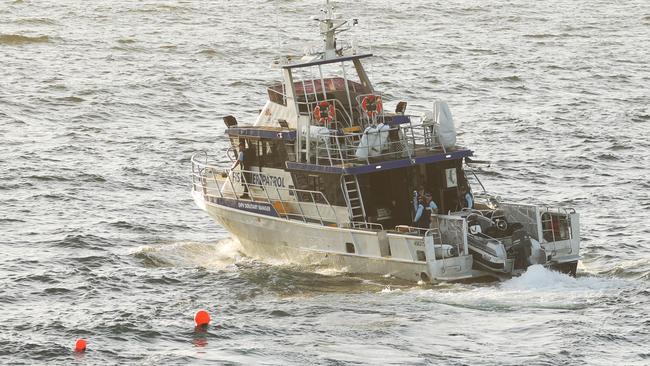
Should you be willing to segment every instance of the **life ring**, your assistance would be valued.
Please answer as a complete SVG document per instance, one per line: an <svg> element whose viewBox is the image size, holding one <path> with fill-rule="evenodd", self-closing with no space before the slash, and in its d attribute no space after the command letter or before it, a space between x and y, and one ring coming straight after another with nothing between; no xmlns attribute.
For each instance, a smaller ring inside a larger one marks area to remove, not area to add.
<svg viewBox="0 0 650 366"><path fill-rule="evenodd" d="M335 117L335 110L334 105L329 103L325 101L322 101L315 107L313 113L315 120L319 122L321 125L330 124ZM327 111L327 113L324 112Z"/></svg>
<svg viewBox="0 0 650 366"><path fill-rule="evenodd" d="M364 112L366 112L369 117L371 117L382 112L383 108L382 99L381 101L381 96L371 95L367 95L362 101L362 108Z"/></svg>

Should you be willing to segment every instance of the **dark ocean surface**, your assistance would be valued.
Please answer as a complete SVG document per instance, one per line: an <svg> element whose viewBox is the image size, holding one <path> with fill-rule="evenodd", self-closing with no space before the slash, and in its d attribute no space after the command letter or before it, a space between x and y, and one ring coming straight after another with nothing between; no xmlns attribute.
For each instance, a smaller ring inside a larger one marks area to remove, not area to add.
<svg viewBox="0 0 650 366"><path fill-rule="evenodd" d="M502 282L425 286L380 276L350 274L317 267L258 261L241 254L237 242L192 203L190 196L189 157L198 149L217 154L227 143L221 116L228 114L251 123L266 99L265 88L281 75L268 67L272 58L283 53L300 53L306 45L320 44L313 19L321 6L319 1L17 1L0 1L0 355L2 364L241 364L298 365L310 364L573 365L649 365L650 355L650 1L608 1L347 1L339 9L345 18L360 18L353 32L359 44L377 55L368 69L376 87L387 94L389 108L400 99L409 101L409 112L429 110L434 99L446 99L461 127L460 142L494 164L481 169L485 187L505 198L572 206L581 213L582 255L577 279L534 267L521 277ZM199 307L210 310L214 323L205 334L194 332L192 316ZM88 338L89 350L81 356L71 351L77 337Z"/></svg>

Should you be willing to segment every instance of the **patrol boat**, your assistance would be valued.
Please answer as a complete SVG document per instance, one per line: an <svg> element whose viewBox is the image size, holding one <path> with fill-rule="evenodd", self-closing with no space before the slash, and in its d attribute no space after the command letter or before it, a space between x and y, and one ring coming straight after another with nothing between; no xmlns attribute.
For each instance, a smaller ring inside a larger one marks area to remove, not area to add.
<svg viewBox="0 0 650 366"><path fill-rule="evenodd" d="M267 88L268 98L254 124L240 124L234 116L223 117L231 146L217 156L217 161L231 160L228 166L212 163L206 151L192 155L192 196L197 205L238 239L247 255L261 259L280 259L292 262L325 265L356 273L374 273L427 282L463 280L486 275L505 276L515 274L536 263L574 274L579 257L579 216L574 210L505 202L476 194L476 204L471 203L472 188L466 172L471 172L473 151L457 144L454 124L447 103L437 100L425 114L408 114L406 101L399 101L393 111L384 107L384 94L374 88L361 62L373 56L338 40L337 35L355 24L336 17L328 1L319 21L324 48L298 56L283 56L273 61L272 68L281 72L281 82ZM437 205L437 212L427 212L414 224L414 197L419 187L424 187Z"/></svg>

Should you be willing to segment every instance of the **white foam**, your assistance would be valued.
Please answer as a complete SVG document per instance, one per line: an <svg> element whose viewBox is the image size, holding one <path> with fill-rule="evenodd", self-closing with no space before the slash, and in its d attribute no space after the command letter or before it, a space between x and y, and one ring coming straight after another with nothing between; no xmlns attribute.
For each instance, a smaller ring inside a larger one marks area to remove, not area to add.
<svg viewBox="0 0 650 366"><path fill-rule="evenodd" d="M617 280L603 278L589 277L574 278L566 274L550 270L540 265L532 265L521 276L510 279L504 282L500 285L501 289L514 291L521 290L598 290L619 286L619 284Z"/></svg>
<svg viewBox="0 0 650 366"><path fill-rule="evenodd" d="M379 292L384 294L400 292L403 291L399 288L393 288L389 285L384 286L380 292L379 290Z"/></svg>
<svg viewBox="0 0 650 366"><path fill-rule="evenodd" d="M142 253L175 267L203 267L209 269L223 269L247 259L241 252L241 246L237 240L230 238L226 238L214 243L190 242L176 242L169 244L164 244L148 246L142 246L135 249L132 254Z"/></svg>
<svg viewBox="0 0 650 366"><path fill-rule="evenodd" d="M620 293L620 289L631 285L628 281L617 279L598 277L582 277L574 278L567 275L547 269L540 265L528 267L528 270L519 277L513 278L501 283L479 284L453 284L444 291L439 288L431 289L412 289L418 295L430 298L436 302L457 306L485 308L579 308L587 306L603 297L617 297Z"/></svg>
<svg viewBox="0 0 650 366"><path fill-rule="evenodd" d="M314 272L320 275L327 276L337 276L348 273L347 272L347 268L343 268L323 267L318 267Z"/></svg>

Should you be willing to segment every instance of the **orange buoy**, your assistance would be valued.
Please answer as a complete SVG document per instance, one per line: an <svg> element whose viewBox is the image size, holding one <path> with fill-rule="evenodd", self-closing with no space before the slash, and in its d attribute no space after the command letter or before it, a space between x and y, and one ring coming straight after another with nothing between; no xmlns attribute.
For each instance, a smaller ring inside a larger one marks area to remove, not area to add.
<svg viewBox="0 0 650 366"><path fill-rule="evenodd" d="M210 317L209 313L205 310L201 309L201 310L197 311L194 317L195 322L196 326L206 326L208 325L210 321Z"/></svg>
<svg viewBox="0 0 650 366"><path fill-rule="evenodd" d="M86 340L80 338L76 340L75 345L74 351L77 352L85 352L87 345L87 344Z"/></svg>

